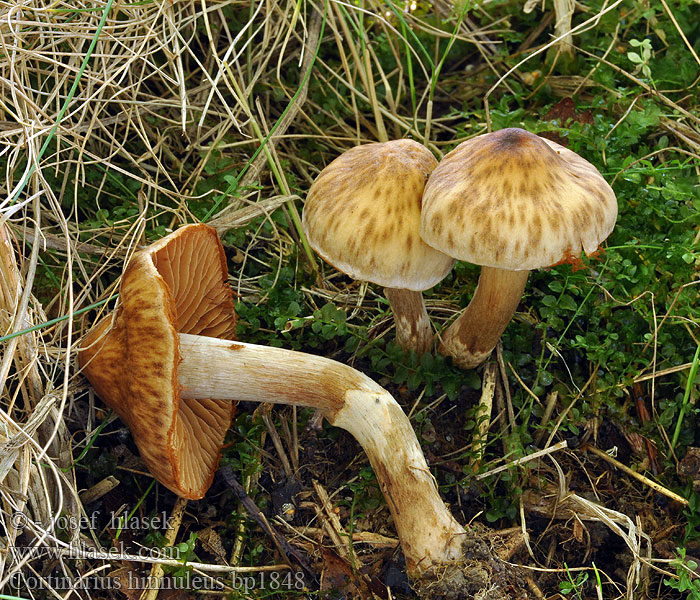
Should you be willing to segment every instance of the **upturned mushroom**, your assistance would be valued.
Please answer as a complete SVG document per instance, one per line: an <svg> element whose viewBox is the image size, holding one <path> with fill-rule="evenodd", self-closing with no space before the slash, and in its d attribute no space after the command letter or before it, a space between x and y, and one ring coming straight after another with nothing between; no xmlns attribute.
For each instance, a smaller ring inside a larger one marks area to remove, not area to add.
<svg viewBox="0 0 700 600"><path fill-rule="evenodd" d="M215 230L207 226L193 225L182 228L134 254L122 276L118 309L98 322L83 339L78 357L79 365L103 401L117 412L130 429L144 462L155 478L183 498L200 499L210 486L218 463L220 450L233 416L234 404L228 399L213 399L209 396L194 397L182 394L177 372L180 355L178 334L192 334L211 339L218 338L235 339L236 318L224 252Z"/></svg>
<svg viewBox="0 0 700 600"><path fill-rule="evenodd" d="M394 398L373 380L346 365L322 357L219 338L231 335L234 319L230 288L222 284L226 273L222 250L214 231L203 224L184 227L134 256L122 276L117 313L102 320L84 337L78 362L104 402L114 409L129 425L144 460L155 477L178 495L200 499L209 486L224 434L230 422L232 401L268 402L313 407L320 411L330 423L351 433L366 452L392 515L406 560L407 573L421 589L431 588L436 596L473 597L474 586L483 586L482 578L470 586L463 569L463 543L470 538L472 548L482 543L456 521L442 501L410 422Z"/></svg>
<svg viewBox="0 0 700 600"><path fill-rule="evenodd" d="M429 150L415 141L404 139L358 146L345 152L323 169L310 188L303 212L303 225L310 244L326 261L354 279L371 282L383 286L394 316L397 342L404 350L413 350L420 354L433 349L433 330L425 308L421 292L434 286L446 276L453 266L454 260L424 243L419 234L422 195L426 180L438 163Z"/></svg>
<svg viewBox="0 0 700 600"><path fill-rule="evenodd" d="M614 192L593 165L569 149L521 129L512 128L478 136L462 143L444 157L431 175L425 188L420 232L424 242L455 258L483 266L478 285L472 301L443 334L439 350L463 368L475 367L488 357L514 313L522 296L530 270L579 260L582 251L589 255L595 252L614 227L617 215L617 204Z"/></svg>

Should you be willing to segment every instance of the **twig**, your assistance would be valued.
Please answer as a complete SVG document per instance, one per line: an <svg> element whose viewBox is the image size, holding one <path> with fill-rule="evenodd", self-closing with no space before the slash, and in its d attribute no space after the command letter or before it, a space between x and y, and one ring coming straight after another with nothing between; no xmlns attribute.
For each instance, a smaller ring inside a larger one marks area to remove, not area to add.
<svg viewBox="0 0 700 600"><path fill-rule="evenodd" d="M505 393L509 429L511 433L515 430L515 416L509 384L504 360L502 354L502 345L500 341L499 342L496 349L497 353L497 358L500 371L501 379Z"/></svg>
<svg viewBox="0 0 700 600"><path fill-rule="evenodd" d="M497 365L495 362L489 362L485 367L483 374L482 389L481 397L476 412L476 420L477 424L472 444L472 448L474 455L471 461L472 466L478 466L483 457L486 445L488 431L491 424L491 416L496 385Z"/></svg>
<svg viewBox="0 0 700 600"><path fill-rule="evenodd" d="M605 452L591 445L586 445L583 449L591 452L627 474L648 486L654 490L664 495L685 506L689 506L689 501L661 485L628 467L619 461L613 458Z"/></svg>
<svg viewBox="0 0 700 600"><path fill-rule="evenodd" d="M535 452L527 456L517 459L506 464L481 474L475 476L475 480L481 480L503 471L510 469L512 467L521 465L533 460L562 449L567 448L567 441L565 440L546 448Z"/></svg>
<svg viewBox="0 0 700 600"><path fill-rule="evenodd" d="M539 426L539 430L535 433L534 438L535 445L539 446L540 443L545 432L545 427L550 419L558 399L558 392L555 390L547 395L545 409L540 420Z"/></svg>
<svg viewBox="0 0 700 600"><path fill-rule="evenodd" d="M80 501L85 505L92 503L99 499L119 485L120 481L111 475L101 480L86 490L79 494Z"/></svg>
<svg viewBox="0 0 700 600"><path fill-rule="evenodd" d="M672 367L637 377L633 379L633 383L640 383L652 379L658 378L675 373L689 369L693 366L693 362L683 364Z"/></svg>
<svg viewBox="0 0 700 600"><path fill-rule="evenodd" d="M165 545L169 547L173 545L180 527L188 501L187 499L178 497L176 501L168 521L169 526L165 535ZM148 589L143 592L140 596L141 600L156 600L160 590L160 585L162 581L164 573L163 567L160 563L153 564L150 572Z"/></svg>
<svg viewBox="0 0 700 600"><path fill-rule="evenodd" d="M565 409L558 417L554 427L545 444L545 448L550 445L561 424L575 404L595 378L597 371L595 368L584 386Z"/></svg>
<svg viewBox="0 0 700 600"><path fill-rule="evenodd" d="M232 489L247 511L272 540L285 561L291 566L290 555L305 570L311 574L310 566L306 558L299 553L267 520L265 516L260 510L252 499L248 496L243 488L237 480L231 468L227 466L219 468L219 473L226 484Z"/></svg>

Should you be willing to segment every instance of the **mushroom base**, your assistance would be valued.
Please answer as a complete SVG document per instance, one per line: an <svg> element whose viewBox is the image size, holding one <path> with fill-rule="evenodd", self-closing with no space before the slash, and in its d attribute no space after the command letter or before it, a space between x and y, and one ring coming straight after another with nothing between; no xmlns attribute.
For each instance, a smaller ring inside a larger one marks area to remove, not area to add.
<svg viewBox="0 0 700 600"><path fill-rule="evenodd" d="M420 598L444 598L448 600L511 600L519 598L526 598L526 584L519 569L507 562L524 543L520 532L506 536L512 539L505 541L503 534L477 524L469 527L462 538L462 555L460 560L434 569L413 582L414 589Z"/></svg>
<svg viewBox="0 0 700 600"><path fill-rule="evenodd" d="M441 354L452 357L454 363L463 369L474 368L486 360L498 342L499 338L510 321L520 301L529 275L529 271L511 271L490 267L483 267L476 291L470 303L461 314L443 334L439 350Z"/></svg>

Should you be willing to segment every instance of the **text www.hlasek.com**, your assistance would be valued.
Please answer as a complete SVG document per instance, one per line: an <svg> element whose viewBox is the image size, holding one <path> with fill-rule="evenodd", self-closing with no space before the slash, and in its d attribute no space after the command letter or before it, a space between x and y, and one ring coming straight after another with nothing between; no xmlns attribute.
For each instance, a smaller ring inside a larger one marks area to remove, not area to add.
<svg viewBox="0 0 700 600"><path fill-rule="evenodd" d="M57 559L61 558L66 559L109 560L124 558L126 556L144 559L168 559L181 560L181 554L178 547L150 547L126 548L121 541L118 546L107 548L98 548L94 547L69 545L63 546L13 546L9 549L12 556L18 559L35 559L42 558Z"/></svg>

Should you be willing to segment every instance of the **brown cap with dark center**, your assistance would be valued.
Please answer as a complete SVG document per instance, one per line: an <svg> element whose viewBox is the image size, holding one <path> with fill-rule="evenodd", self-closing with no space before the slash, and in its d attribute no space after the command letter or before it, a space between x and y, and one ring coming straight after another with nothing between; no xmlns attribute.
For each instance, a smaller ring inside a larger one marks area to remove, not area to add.
<svg viewBox="0 0 700 600"><path fill-rule="evenodd" d="M189 225L180 229L134 255L122 277L120 289L120 305L115 314L105 317L85 336L79 356L80 366L102 400L117 412L129 427L143 459L154 477L178 495L193 499L201 498L211 484L225 435L231 423L234 408L230 400L181 399L177 371L180 360L178 332L234 339L236 318L231 290L227 283L226 259L215 230L205 225Z"/></svg>
<svg viewBox="0 0 700 600"><path fill-rule="evenodd" d="M303 213L304 229L311 245L326 261L355 279L376 283L385 287L421 291L432 287L447 275L453 264L453 260L425 244L420 238L419 230L422 196L425 183L437 162L428 149L416 142L404 139L358 146L347 151L333 161L320 173L309 191Z"/></svg>
<svg viewBox="0 0 700 600"><path fill-rule="evenodd" d="M613 191L593 165L565 147L520 129L505 129L468 140L446 155L431 175L424 192L421 235L427 243L453 257L476 264L510 270L530 270L578 259L582 250L588 254L594 252L613 229L617 215L617 202Z"/></svg>

